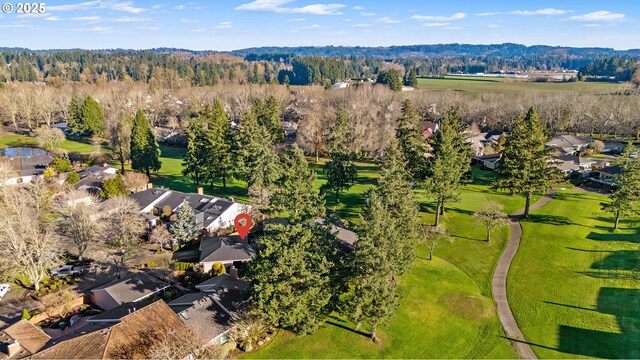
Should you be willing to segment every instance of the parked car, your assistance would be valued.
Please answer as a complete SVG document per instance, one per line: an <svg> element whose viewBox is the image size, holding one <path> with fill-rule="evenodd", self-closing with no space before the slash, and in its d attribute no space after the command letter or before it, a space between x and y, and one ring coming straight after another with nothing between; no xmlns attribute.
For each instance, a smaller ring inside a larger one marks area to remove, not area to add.
<svg viewBox="0 0 640 360"><path fill-rule="evenodd" d="M0 284L0 301L10 290L10 285L8 284Z"/></svg>
<svg viewBox="0 0 640 360"><path fill-rule="evenodd" d="M59 268L50 271L51 276L55 278L59 277L74 276L80 275L84 273L86 271L86 267L81 266L69 265L65 265Z"/></svg>

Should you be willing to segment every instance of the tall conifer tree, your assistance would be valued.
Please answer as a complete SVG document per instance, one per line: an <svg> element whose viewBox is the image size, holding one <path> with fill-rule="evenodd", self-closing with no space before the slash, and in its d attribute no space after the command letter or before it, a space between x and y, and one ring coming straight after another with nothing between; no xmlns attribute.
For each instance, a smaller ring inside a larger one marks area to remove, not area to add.
<svg viewBox="0 0 640 360"><path fill-rule="evenodd" d="M401 110L402 114L398 121L396 132L396 138L402 153L406 161L406 168L415 181L419 181L424 179L426 175L426 155L428 151L425 137L422 132L422 124L419 116L411 101L407 99L403 103Z"/></svg>
<svg viewBox="0 0 640 360"><path fill-rule="evenodd" d="M149 122L142 110L138 110L134 119L131 135L131 160L133 169L139 171L144 171L149 178L151 171L158 171L161 166L161 162L159 158L161 153L160 148L155 138L155 135L150 127Z"/></svg>
<svg viewBox="0 0 640 360"><path fill-rule="evenodd" d="M614 215L614 230L618 229L620 219L632 212L640 196L640 162L635 154L637 154L637 149L632 143L628 143L625 147L616 164L619 168L620 172L614 176L614 181L615 187L613 193L610 197L609 201L603 204L603 209L608 212Z"/></svg>

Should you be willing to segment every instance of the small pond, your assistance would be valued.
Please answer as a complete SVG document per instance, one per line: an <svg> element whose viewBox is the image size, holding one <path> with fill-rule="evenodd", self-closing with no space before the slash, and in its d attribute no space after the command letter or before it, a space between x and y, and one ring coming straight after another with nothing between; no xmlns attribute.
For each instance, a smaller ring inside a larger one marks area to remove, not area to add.
<svg viewBox="0 0 640 360"><path fill-rule="evenodd" d="M48 152L42 148L30 147L8 147L0 149L0 156L9 157L28 157L43 156L48 154Z"/></svg>

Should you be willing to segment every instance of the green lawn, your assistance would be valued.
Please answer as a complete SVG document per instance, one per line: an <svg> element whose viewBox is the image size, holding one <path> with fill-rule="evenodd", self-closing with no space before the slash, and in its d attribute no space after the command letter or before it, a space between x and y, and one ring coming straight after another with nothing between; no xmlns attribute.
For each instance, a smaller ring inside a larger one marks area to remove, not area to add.
<svg viewBox="0 0 640 360"><path fill-rule="evenodd" d="M58 148L68 153L74 153L87 154L96 151L96 146L90 143L87 139L81 138L72 138L68 137L63 143L58 146ZM3 133L0 137L0 148L12 146L37 146L36 140L32 137L11 133Z"/></svg>
<svg viewBox="0 0 640 360"><path fill-rule="evenodd" d="M449 204L444 220L455 242L439 244L435 251L436 258L432 261L427 260L426 250L422 248L414 268L400 279L401 306L391 324L382 331L383 344L373 344L367 336L354 331L352 325L340 318L332 318L314 334L306 336L295 336L283 330L266 348L246 356L252 358L474 358L511 358L518 357L504 336L491 298L490 279L495 265L508 236L508 228L495 232L493 240L488 243L483 240L484 231L472 225L471 214L487 200L493 198L503 203L509 212L522 207L524 203L521 197L494 193L489 187L490 181L495 177L494 173L474 169L474 183L465 186L459 203ZM358 162L358 184L341 196L342 201L336 208L335 213L352 222L358 221L358 215L364 202L364 192L375 185L376 165ZM423 223L432 223L434 205L423 192L419 192L422 219ZM321 166L311 165L319 173L317 187L325 181ZM329 212L333 210L334 202L331 196L327 204Z"/></svg>
<svg viewBox="0 0 640 360"><path fill-rule="evenodd" d="M482 93L512 93L525 94L531 92L542 92L546 93L563 92L606 93L617 91L629 86L609 83L593 82L553 83L544 83L498 78L489 78L454 76L447 76L443 78L418 78L418 87L432 91L442 91L449 90L458 91L468 95L478 95Z"/></svg>
<svg viewBox="0 0 640 360"><path fill-rule="evenodd" d="M540 358L594 357L605 358L640 358L640 252L639 217L622 221L622 229L615 233L611 232L611 217L599 208L604 196L570 190L558 191L557 198L532 214L531 219L523 224L524 236L510 272L508 282L508 297L516 319L526 337Z"/></svg>

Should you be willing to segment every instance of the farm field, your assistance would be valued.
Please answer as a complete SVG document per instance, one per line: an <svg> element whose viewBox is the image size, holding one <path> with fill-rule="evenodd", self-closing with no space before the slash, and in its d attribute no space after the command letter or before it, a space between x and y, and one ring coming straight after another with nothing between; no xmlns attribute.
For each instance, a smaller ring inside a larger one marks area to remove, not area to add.
<svg viewBox="0 0 640 360"><path fill-rule="evenodd" d="M532 214L530 221L523 222L523 238L508 277L508 294L512 310L521 329L534 350L540 358L563 358L586 357L613 358L640 358L640 257L638 228L640 218L623 219L619 232L614 233L610 231L612 224L610 216L600 209L600 203L605 200L604 196L571 190L558 191L557 198Z"/></svg>
<svg viewBox="0 0 640 360"><path fill-rule="evenodd" d="M452 76L447 76L443 78L418 78L418 88L433 91L441 91L452 90L467 95L479 95L483 93L514 93L525 94L529 92L555 93L560 92L597 93L609 93L629 88L629 85L623 84L602 83L598 82L548 83L529 82L519 80L500 78L476 77Z"/></svg>

